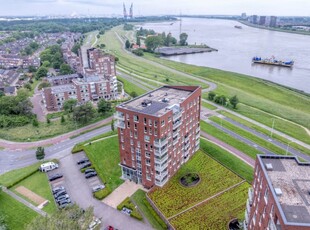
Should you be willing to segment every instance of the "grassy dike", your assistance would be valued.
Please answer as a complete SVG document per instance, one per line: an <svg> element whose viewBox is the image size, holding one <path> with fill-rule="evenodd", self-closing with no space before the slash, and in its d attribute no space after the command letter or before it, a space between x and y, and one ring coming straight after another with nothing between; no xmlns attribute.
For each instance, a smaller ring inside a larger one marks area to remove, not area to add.
<svg viewBox="0 0 310 230"><path fill-rule="evenodd" d="M204 67L202 67L161 59L151 54L145 53L144 60L129 54L122 50L121 44L118 40L116 33L123 37L125 36L125 32L119 27L115 27L100 38L99 43L104 43L109 47L109 51L113 53L120 58L119 65L123 68L132 70L132 73L138 74L144 77L168 84L185 84L192 85L196 84L201 85L201 82L197 82L189 80L184 77L178 77L174 74L151 63L152 61L177 70L190 74L199 78L215 82L218 86L215 92L220 95L232 96L237 95L240 101L246 106L258 109L250 114L254 120L259 120L259 116L255 116L257 111L266 112L283 118L310 129L310 97L304 94L299 93L292 90L264 80L240 74ZM306 143L310 143L309 136L302 127L296 126L293 131L281 126L276 126L275 129L288 134ZM207 98L206 92L202 97ZM166 78L170 78L167 83ZM271 126L272 123L266 125Z"/></svg>

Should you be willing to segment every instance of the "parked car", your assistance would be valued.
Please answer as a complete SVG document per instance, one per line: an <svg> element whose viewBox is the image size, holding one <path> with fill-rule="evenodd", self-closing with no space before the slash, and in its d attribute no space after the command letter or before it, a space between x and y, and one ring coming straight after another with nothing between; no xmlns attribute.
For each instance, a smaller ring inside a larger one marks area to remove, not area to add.
<svg viewBox="0 0 310 230"><path fill-rule="evenodd" d="M62 209L68 207L66 206L70 206L73 204L71 203L65 203L58 206L60 207L58 208Z"/></svg>
<svg viewBox="0 0 310 230"><path fill-rule="evenodd" d="M52 193L55 194L63 190L64 190L66 189L62 186L57 186L59 187L55 187L52 189Z"/></svg>
<svg viewBox="0 0 310 230"><path fill-rule="evenodd" d="M82 165L80 168L81 169L85 169L83 168L90 167L91 166L91 162L87 162L83 164Z"/></svg>
<svg viewBox="0 0 310 230"><path fill-rule="evenodd" d="M77 164L83 164L89 162L89 159L87 158L84 158L80 159L78 162L77 160Z"/></svg>
<svg viewBox="0 0 310 230"><path fill-rule="evenodd" d="M71 200L69 199L63 199L65 200L61 200L61 201L57 203L60 205L66 204L70 204L71 202Z"/></svg>
<svg viewBox="0 0 310 230"><path fill-rule="evenodd" d="M95 172L91 172L86 174L85 175L86 180L87 179L95 176L98 174Z"/></svg>
<svg viewBox="0 0 310 230"><path fill-rule="evenodd" d="M94 229L101 224L101 220L98 218L94 218L92 222L90 224L88 228L88 230L93 230Z"/></svg>
<svg viewBox="0 0 310 230"><path fill-rule="evenodd" d="M86 174L92 172L96 172L96 170L94 169L86 169L84 173Z"/></svg>
<svg viewBox="0 0 310 230"><path fill-rule="evenodd" d="M57 203L61 201L61 200L68 199L70 198L68 194L64 194L66 195L62 195L58 197L56 198L58 199L55 199Z"/></svg>
<svg viewBox="0 0 310 230"><path fill-rule="evenodd" d="M56 163L52 162L46 162L48 163L41 164L41 166L39 168L40 171L43 172L47 172L58 168L60 166Z"/></svg>
<svg viewBox="0 0 310 230"><path fill-rule="evenodd" d="M101 184L97 185L92 188L92 191L93 193L101 190L105 188L105 186Z"/></svg>
<svg viewBox="0 0 310 230"><path fill-rule="evenodd" d="M68 193L64 190L63 190L59 192L55 194L54 193L54 198L57 199L57 198L66 194Z"/></svg>
<svg viewBox="0 0 310 230"><path fill-rule="evenodd" d="M108 226L104 229L107 230L118 230L116 229L112 226Z"/></svg>
<svg viewBox="0 0 310 230"><path fill-rule="evenodd" d="M63 175L58 173L53 175L52 174L49 178L49 181L53 181L57 179L64 177L63 176Z"/></svg>

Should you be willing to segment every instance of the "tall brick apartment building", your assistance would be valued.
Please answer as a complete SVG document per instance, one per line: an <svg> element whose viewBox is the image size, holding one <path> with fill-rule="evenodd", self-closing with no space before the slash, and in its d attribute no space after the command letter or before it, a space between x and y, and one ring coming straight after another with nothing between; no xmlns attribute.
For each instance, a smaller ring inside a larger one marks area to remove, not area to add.
<svg viewBox="0 0 310 230"><path fill-rule="evenodd" d="M249 189L249 198L247 201L245 216L244 229L254 230L258 229L279 230L310 230L310 163L300 163L297 158L290 156L273 156L259 155L256 161L255 172L253 184L253 188Z"/></svg>
<svg viewBox="0 0 310 230"><path fill-rule="evenodd" d="M119 105L116 109L115 119L118 129L122 174L122 178L132 180L149 188L155 185L159 186L163 186L168 180L180 167L184 163L199 149L200 128L199 124L200 118L201 96L201 88L194 86L164 86L123 104Z"/></svg>
<svg viewBox="0 0 310 230"><path fill-rule="evenodd" d="M116 73L115 62L114 56L104 53L100 50L93 48L87 50L86 54L87 58L86 64L83 66L83 70L79 74L75 74L52 77L48 81L54 86L43 89L42 93L43 101L47 110L56 111L62 109L63 103L69 99L76 99L80 104L89 101L95 101L100 99L113 100L118 98L118 93Z"/></svg>

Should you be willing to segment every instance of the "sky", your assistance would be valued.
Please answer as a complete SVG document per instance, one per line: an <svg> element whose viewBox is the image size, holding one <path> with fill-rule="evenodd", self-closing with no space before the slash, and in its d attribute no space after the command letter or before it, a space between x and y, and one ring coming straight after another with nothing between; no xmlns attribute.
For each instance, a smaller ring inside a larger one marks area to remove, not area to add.
<svg viewBox="0 0 310 230"><path fill-rule="evenodd" d="M134 3L134 15L157 15L172 14L176 15L181 14L202 15L240 15L243 11L250 15L256 14L261 15L290 16L310 16L310 0L215 0L130 0L132 1L124 0L0 0L0 16L22 16L36 15L40 16L45 15L73 15L75 14L111 16L122 15L123 11L123 3L124 1L128 12L131 3Z"/></svg>

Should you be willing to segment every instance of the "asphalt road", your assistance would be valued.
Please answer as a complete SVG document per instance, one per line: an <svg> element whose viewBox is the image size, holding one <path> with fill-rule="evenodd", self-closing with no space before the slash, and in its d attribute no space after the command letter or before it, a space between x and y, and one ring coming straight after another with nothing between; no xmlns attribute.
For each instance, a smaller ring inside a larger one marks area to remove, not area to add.
<svg viewBox="0 0 310 230"><path fill-rule="evenodd" d="M23 150L19 151L1 150L0 153L0 175L8 171L19 168L27 166L37 162L35 155L36 148L32 150ZM110 126L106 126L101 128L100 128L81 135L75 138L66 140L62 142L56 144L45 148L45 155L46 153L45 159L61 158L70 154L71 154L71 150L75 144L87 140L91 138L107 132L111 130Z"/></svg>

